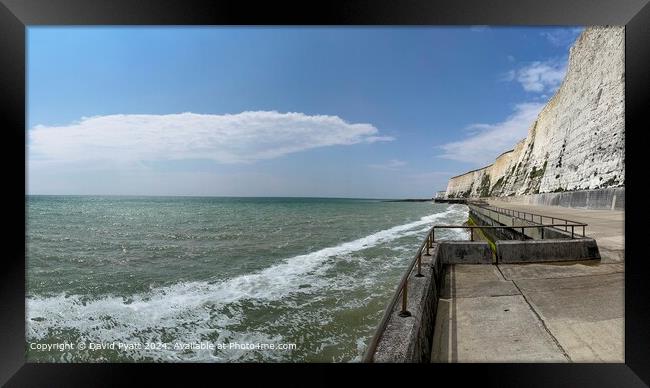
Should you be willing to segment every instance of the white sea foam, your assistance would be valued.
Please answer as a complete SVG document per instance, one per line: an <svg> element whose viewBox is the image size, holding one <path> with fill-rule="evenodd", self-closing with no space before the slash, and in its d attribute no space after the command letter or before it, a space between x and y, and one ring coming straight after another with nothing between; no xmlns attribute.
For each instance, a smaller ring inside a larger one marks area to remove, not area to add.
<svg viewBox="0 0 650 388"><path fill-rule="evenodd" d="M382 230L362 238L291 258L258 272L239 276L214 283L208 282L184 282L165 287L152 288L149 292L132 296L129 302L118 296L105 296L100 299L88 301L78 295L61 295L46 297L32 297L27 299L27 335L30 340L44 339L54 329L72 330L86 341L105 342L120 342L161 341L160 330L170 333L184 342L199 342L205 340L205 336L219 329L219 334L226 337L229 332L226 328L241 321L243 317L235 302L247 300L257 303L266 303L280 300L293 293L305 292L309 293L336 284L337 280L323 277L323 272L338 257L369 248L407 236L422 233L434 224L449 224L463 222L467 216L467 207L460 205L451 205L445 212L432 214L413 222ZM138 352L132 357L147 356L165 360L215 360L213 356L202 352L182 355L172 350L165 351ZM229 315L218 310L230 304ZM346 277L339 279L342 283L356 281ZM308 288L298 287L308 283ZM451 232L458 236L461 232Z"/></svg>

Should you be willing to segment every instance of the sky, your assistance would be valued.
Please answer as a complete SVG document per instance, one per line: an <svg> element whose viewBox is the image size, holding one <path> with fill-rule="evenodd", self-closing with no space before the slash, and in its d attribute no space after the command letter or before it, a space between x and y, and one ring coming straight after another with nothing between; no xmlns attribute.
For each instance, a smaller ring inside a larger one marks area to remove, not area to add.
<svg viewBox="0 0 650 388"><path fill-rule="evenodd" d="M459 27L74 27L28 27L27 36L27 194L80 195L294 196L364 198L430 198L445 188L450 177L487 165L525 136L538 113L560 85L566 71L569 48L583 29L579 27L517 27L463 26Z"/></svg>

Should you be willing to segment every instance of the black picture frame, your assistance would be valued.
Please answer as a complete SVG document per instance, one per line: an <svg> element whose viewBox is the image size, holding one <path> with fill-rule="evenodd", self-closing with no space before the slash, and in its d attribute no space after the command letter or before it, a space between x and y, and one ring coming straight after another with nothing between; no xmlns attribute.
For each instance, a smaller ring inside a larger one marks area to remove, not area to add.
<svg viewBox="0 0 650 388"><path fill-rule="evenodd" d="M286 386L341 385L349 380L339 372L361 372L365 383L426 384L461 384L472 381L482 385L510 386L650 386L650 299L648 291L648 259L644 253L644 203L642 198L644 173L645 133L650 127L650 7L647 0L583 0L568 2L560 0L484 0L446 1L406 0L400 3L390 0L316 0L296 2L274 0L257 2L229 0L0 0L0 126L4 147L0 155L3 162L4 226L3 239L5 251L0 271L0 383L9 386L105 386L150 383L155 380L182 381L186 384L199 383L199 373L217 385L228 378L245 385L282 385ZM20 225L25 225L25 208L19 205L25 200L26 170L19 166L26 158L25 34L27 26L44 25L91 25L95 24L116 25L331 25L625 25L626 197L625 230L625 364L431 364L427 365L327 364L38 364L25 362L25 246ZM297 372L308 372L300 377Z"/></svg>

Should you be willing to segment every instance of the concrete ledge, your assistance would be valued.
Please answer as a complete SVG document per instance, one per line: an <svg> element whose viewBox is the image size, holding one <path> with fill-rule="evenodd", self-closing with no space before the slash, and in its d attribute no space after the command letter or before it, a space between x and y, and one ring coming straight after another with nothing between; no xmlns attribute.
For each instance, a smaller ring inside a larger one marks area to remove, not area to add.
<svg viewBox="0 0 650 388"><path fill-rule="evenodd" d="M439 257L442 264L492 264L492 252L488 243L484 242L456 241L447 241L439 243Z"/></svg>
<svg viewBox="0 0 650 388"><path fill-rule="evenodd" d="M476 225L483 226L507 226L501 221L507 217L505 216L499 217L498 213L494 212L494 218L491 217L491 214L487 214L486 210L473 205L468 205L470 209L470 218L474 221ZM531 237L525 234L522 236L519 230L511 228L495 229L488 229L481 229L482 232L490 237L493 241L502 239L505 240L519 240ZM512 225L513 221L509 221L508 225ZM508 217L508 221L513 218ZM524 230L524 234L528 231Z"/></svg>
<svg viewBox="0 0 650 388"><path fill-rule="evenodd" d="M480 225L507 226L509 229L486 229L482 231L492 236L494 240L504 239L505 240L518 240L522 239L522 230L516 227L539 225L539 220L537 216L534 221L529 221L518 218L489 209L473 205L467 205L470 209L470 216ZM523 237L534 239L567 239L571 238L571 229L569 224L566 231L561 230L560 227L550 227L528 228L523 229ZM582 227L574 227L575 235L582 235ZM546 224L552 222L551 217L546 217L544 220Z"/></svg>
<svg viewBox="0 0 650 388"><path fill-rule="evenodd" d="M599 251L595 240L590 238L582 238L570 240L565 239L543 240L511 241L496 241L496 255L498 264L509 263L523 263L542 262L565 261L600 259Z"/></svg>

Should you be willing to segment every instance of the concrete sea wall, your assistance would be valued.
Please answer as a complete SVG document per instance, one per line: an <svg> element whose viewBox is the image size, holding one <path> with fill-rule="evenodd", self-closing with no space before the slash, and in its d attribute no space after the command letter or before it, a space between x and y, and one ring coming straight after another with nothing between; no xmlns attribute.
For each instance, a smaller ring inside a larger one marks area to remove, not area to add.
<svg viewBox="0 0 650 388"><path fill-rule="evenodd" d="M415 362L427 362L430 357L432 338L440 287L441 264L438 260L438 244L435 244L430 254L422 257L423 277L415 277L413 272L409 277L407 293L407 306L411 316L402 318L398 315L401 310L401 303L397 303L391 311L389 319L382 333L375 352L371 356L374 363Z"/></svg>
<svg viewBox="0 0 650 388"><path fill-rule="evenodd" d="M495 211L491 209L468 204L470 210L470 216L478 225L505 226L512 226L512 228L485 230L495 242L496 250L496 260L497 264L509 263L557 262L562 261L589 260L597 260L601 258L595 239L582 236L582 227L575 228L573 238L568 225L565 231L557 228L547 227L516 229L517 227L538 225L541 220L534 217L531 221ZM550 223L548 216L543 222ZM560 224L560 220L555 221Z"/></svg>
<svg viewBox="0 0 650 388"><path fill-rule="evenodd" d="M525 227L538 225L541 220L535 217L531 221L514 216L497 212L488 208L481 207L473 205L468 205L470 209L470 216L478 225L503 226L512 226L512 229L484 229L483 232L493 236L494 240L511 240L534 239L567 239L571 238L571 230L570 226L565 227L565 231L560 228L530 228L518 229L517 227ZM582 227L577 226L573 228L575 236L580 236L582 233ZM547 216L543 221L547 224L553 220ZM563 220L555 220L555 223L562 224Z"/></svg>
<svg viewBox="0 0 650 388"><path fill-rule="evenodd" d="M449 241L439 245L439 249L438 254L442 264L448 264L452 263L457 264L492 264L492 252L488 244L484 242L474 241L475 242L463 241Z"/></svg>
<svg viewBox="0 0 650 388"><path fill-rule="evenodd" d="M587 27L570 50L567 72L563 83L539 114L528 130L528 136L515 145L513 149L502 153L491 165L451 178L447 186L446 195L453 198L522 196L549 193L562 194L534 199L543 202L558 202L562 206L571 206L574 201L585 203L587 207L605 204L606 200L595 199L599 193L582 202L582 194L575 197L564 193L576 191L593 191L624 186L625 177L624 160L625 129L624 112L624 27ZM622 205L615 204L618 210Z"/></svg>
<svg viewBox="0 0 650 388"><path fill-rule="evenodd" d="M600 260L600 256L596 241L591 238L581 238L579 239L543 240L525 241L496 241L497 259L497 263L501 264L512 263L528 263L551 262L583 260Z"/></svg>
<svg viewBox="0 0 650 388"><path fill-rule="evenodd" d="M625 210L625 187L617 187L594 190L585 190L554 193L547 193L519 196L497 197L489 197L485 199L500 202L518 204L537 205L556 206L576 208L596 209Z"/></svg>

